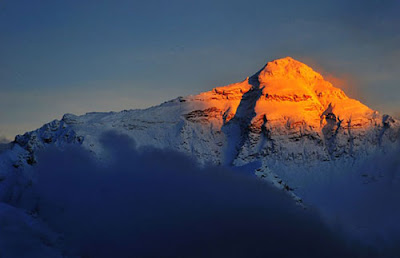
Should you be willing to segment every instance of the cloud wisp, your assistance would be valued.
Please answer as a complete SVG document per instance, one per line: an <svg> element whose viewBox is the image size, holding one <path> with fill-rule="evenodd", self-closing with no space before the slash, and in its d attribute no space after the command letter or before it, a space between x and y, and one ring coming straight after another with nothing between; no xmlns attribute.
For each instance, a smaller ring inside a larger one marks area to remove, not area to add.
<svg viewBox="0 0 400 258"><path fill-rule="evenodd" d="M339 257L359 254L361 249L350 247L338 234L333 232L312 212L306 211L295 205L291 199L283 193L240 172L218 167L199 167L193 160L173 151L148 148L136 149L134 143L126 136L110 133L103 136L102 143L108 151L108 160L100 164L93 159L89 152L72 146L62 150L48 150L41 154L39 165L34 169L38 176L34 191L39 201L37 207L40 217L58 232L62 232L65 236L69 252L76 254L99 257L103 256L168 257L252 257L278 256Z"/></svg>

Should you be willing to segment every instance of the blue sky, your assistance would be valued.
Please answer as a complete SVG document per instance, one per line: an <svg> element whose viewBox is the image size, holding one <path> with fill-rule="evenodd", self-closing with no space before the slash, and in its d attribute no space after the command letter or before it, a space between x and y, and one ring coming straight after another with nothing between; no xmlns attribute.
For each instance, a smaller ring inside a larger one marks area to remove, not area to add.
<svg viewBox="0 0 400 258"><path fill-rule="evenodd" d="M341 1L273 1L239 0L221 1L216 0L188 1L177 0L163 1L66 1L50 0L34 1L0 0L0 135L11 139L16 135L36 128L67 113L81 114L92 111L106 111L148 107L178 96L198 93L219 86L239 81L254 73L268 61L277 58L291 56L311 66L326 76L339 78L338 83L349 95L382 112L396 114L400 109L400 1Z"/></svg>

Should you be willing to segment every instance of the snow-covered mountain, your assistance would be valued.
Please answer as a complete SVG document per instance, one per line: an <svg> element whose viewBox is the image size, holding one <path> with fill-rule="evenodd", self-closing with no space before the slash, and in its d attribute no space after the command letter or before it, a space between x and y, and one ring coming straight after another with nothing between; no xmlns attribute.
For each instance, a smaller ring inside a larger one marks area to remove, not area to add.
<svg viewBox="0 0 400 258"><path fill-rule="evenodd" d="M390 151L398 143L400 136L400 122L388 115L382 115L356 100L350 98L341 90L336 88L319 74L303 63L288 57L268 62L260 71L240 82L216 88L198 95L177 98L157 106L142 110L125 110L120 112L98 113L90 113L80 116L66 113L61 120L55 120L34 131L17 136L10 148L0 154L0 181L6 181L7 175L14 170L21 171L39 161L36 155L37 151L53 145L62 147L68 144L77 144L90 151L99 159L106 158L106 153L99 141L102 133L112 130L129 136L140 146L150 145L159 148L168 148L182 152L197 159L201 163L206 164L242 166L252 164L256 168L254 173L260 177L287 191L300 201L301 191L301 182L298 171L321 170L331 167L350 166L361 162L374 153ZM296 166L296 174L289 173Z"/></svg>
<svg viewBox="0 0 400 258"><path fill-rule="evenodd" d="M335 87L307 65L288 57L269 62L257 73L241 82L217 88L194 96L180 97L157 106L142 110L125 110L120 112L90 113L80 116L65 114L61 120L55 120L36 130L17 136L11 144L1 146L0 155L0 252L0 256L14 257L26 252L38 257L61 257L65 246L61 235L49 228L40 216L40 207L36 206L38 200L30 200L29 191L35 178L34 169L41 161L37 153L50 147L62 148L73 145L88 151L100 162L107 161L109 153L102 143L103 136L110 131L125 135L133 139L137 146L147 146L178 151L195 159L201 164L241 167L286 192L299 203L335 206L329 204L332 190L324 188L327 182L342 182L351 178L350 188L359 182L366 183L378 180L373 169L363 169L363 163L377 154L390 154L390 160L395 160L400 142L400 122L389 115L382 115L356 100L350 98L341 90ZM329 179L332 174L359 170L363 171L358 178L345 177L335 181ZM328 194L320 200L311 196L322 192ZM398 170L398 162L385 166L390 170L394 166ZM24 200L27 196L30 208L24 207ZM349 225L353 225L354 221L350 220Z"/></svg>

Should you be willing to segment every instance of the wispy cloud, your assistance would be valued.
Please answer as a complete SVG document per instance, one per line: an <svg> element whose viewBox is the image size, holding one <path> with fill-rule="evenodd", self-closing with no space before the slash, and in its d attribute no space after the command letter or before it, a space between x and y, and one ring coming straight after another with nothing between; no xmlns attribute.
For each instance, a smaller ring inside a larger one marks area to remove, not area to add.
<svg viewBox="0 0 400 258"><path fill-rule="evenodd" d="M296 206L290 198L282 192L241 173L222 168L212 167L199 168L195 162L180 154L169 150L157 150L152 148L136 149L129 137L112 133L103 135L102 142L108 151L108 159L100 165L92 159L91 154L81 148L72 147L61 150L52 149L45 152L39 157L39 165L34 169L38 176L34 189L40 200L37 205L31 205L39 211L39 216L47 221L51 227L65 234L66 239L69 244L68 252L90 256L103 257L115 256L158 257L247 257L283 256L332 257L345 256L361 252L358 248L351 250L345 241L327 227L316 214ZM24 204L31 197L26 191Z"/></svg>

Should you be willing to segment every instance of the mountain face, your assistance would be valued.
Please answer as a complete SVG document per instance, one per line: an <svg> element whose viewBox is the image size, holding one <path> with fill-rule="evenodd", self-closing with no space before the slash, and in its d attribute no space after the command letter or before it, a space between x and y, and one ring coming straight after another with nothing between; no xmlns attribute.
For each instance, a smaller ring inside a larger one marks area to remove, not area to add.
<svg viewBox="0 0 400 258"><path fill-rule="evenodd" d="M197 159L201 163L206 164L242 166L253 164L256 175L287 191L299 201L302 187L299 172L289 173L296 166L296 171L325 170L330 167L341 167L360 163L374 153L391 151L398 143L400 136L400 122L387 115L381 115L358 101L350 98L341 90L336 88L319 74L306 65L288 57L269 62L257 73L241 82L217 88L194 96L180 97L157 106L142 110L125 110L120 112L98 113L90 113L80 116L65 114L61 120L55 120L34 131L17 136L11 147L0 154L0 180L4 181L11 170L21 170L38 162L36 152L51 145L62 147L68 144L77 144L90 151L100 159L106 158L106 153L99 141L103 133L111 130L130 136L139 147L148 145L160 148L168 148L182 152Z"/></svg>

